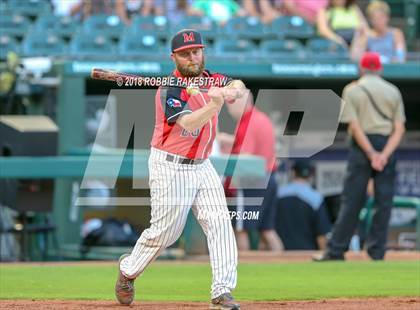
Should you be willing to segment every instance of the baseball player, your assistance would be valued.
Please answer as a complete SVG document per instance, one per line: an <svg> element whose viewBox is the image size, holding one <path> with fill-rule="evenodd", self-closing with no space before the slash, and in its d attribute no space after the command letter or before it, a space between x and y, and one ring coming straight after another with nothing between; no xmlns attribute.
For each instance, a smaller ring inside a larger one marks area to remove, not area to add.
<svg viewBox="0 0 420 310"><path fill-rule="evenodd" d="M184 88L174 87L159 87L155 98L156 112L154 132L151 143L151 153L149 159L149 182L151 198L151 226L142 233L131 253L123 255L119 262L119 274L115 289L116 297L121 304L130 305L134 298L134 281L159 254L178 239L182 232L187 219L188 211L192 209L207 238L212 273L211 300L210 309L241 309L230 293L236 287L237 273L237 247L229 216L223 188L218 175L208 158L215 138L219 112L225 101L232 102L245 94L245 85L239 80L233 80L226 77L227 84L224 88L205 85L208 91L192 94ZM201 77L226 78L220 74L212 73L204 69L203 41L199 32L185 28L173 36L171 43L171 58L176 65L176 69L171 76L179 78ZM209 215L216 214L225 216L200 216L200 214Z"/></svg>

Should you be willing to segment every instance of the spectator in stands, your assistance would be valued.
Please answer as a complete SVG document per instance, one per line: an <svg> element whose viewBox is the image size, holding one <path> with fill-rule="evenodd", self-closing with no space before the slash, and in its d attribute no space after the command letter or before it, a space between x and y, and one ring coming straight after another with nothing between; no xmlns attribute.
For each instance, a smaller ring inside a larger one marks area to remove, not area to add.
<svg viewBox="0 0 420 310"><path fill-rule="evenodd" d="M137 14L142 16L155 15L163 15L163 11L158 7L155 4L153 0L115 0L115 12L120 18L124 24L129 25L131 24L131 20L132 16Z"/></svg>
<svg viewBox="0 0 420 310"><path fill-rule="evenodd" d="M391 215L395 185L396 169L396 159L394 153L402 138L405 130L405 119L404 106L401 94L397 87L381 78L382 66L379 54L368 52L362 56L359 64L361 77L344 88L342 97L345 103L341 118L341 122L348 124L348 131L352 138L348 159L348 165L342 195L342 205L325 252L321 255L313 257L315 261L344 260L344 253L348 250L349 244L357 225L360 211L366 202L366 191L369 179L373 177L374 193L374 198L376 210L372 219L372 223L366 243L368 255L374 260L381 260L385 257L389 222Z"/></svg>
<svg viewBox="0 0 420 310"><path fill-rule="evenodd" d="M52 3L54 15L59 16L75 17L80 19L83 5L82 0L65 0L67 1L59 0L51 0L51 5Z"/></svg>
<svg viewBox="0 0 420 310"><path fill-rule="evenodd" d="M347 47L351 46L355 32L361 28L364 29L362 31L366 31L367 27L367 23L359 7L355 4L355 0L330 0L326 9L321 9L318 14L317 19L317 27L320 35L330 40L334 41Z"/></svg>
<svg viewBox="0 0 420 310"><path fill-rule="evenodd" d="M317 18L318 12L326 7L328 3L328 0L318 0L314 1L302 0L283 0L282 3L283 10L286 15L296 16L300 16L310 23L315 25Z"/></svg>
<svg viewBox="0 0 420 310"><path fill-rule="evenodd" d="M16 112L15 100L17 80L18 80L18 73L20 69L21 65L21 61L19 55L14 52L11 51L7 52L5 66L0 66L0 115L5 114L11 114Z"/></svg>
<svg viewBox="0 0 420 310"><path fill-rule="evenodd" d="M114 12L114 5L112 0L82 0L82 6L81 10L82 14L82 18L85 19L90 16L93 15L105 14L106 15L112 15Z"/></svg>
<svg viewBox="0 0 420 310"><path fill-rule="evenodd" d="M406 46L404 34L400 29L391 27L389 26L390 16L390 7L385 1L372 1L367 8L367 15L371 24L372 28L366 32L360 31L356 32L355 43L352 49L351 54L353 60L358 61L361 55L366 51L376 52L381 55L381 61L384 63L396 62L401 63L405 61L406 55Z"/></svg>
<svg viewBox="0 0 420 310"><path fill-rule="evenodd" d="M179 24L185 16L191 15L193 14L192 9L193 0L155 0L155 6L157 12L161 12L161 15L165 15L167 17L171 24Z"/></svg>
<svg viewBox="0 0 420 310"><path fill-rule="evenodd" d="M281 16L277 6L279 2L278 0L242 0L242 6L247 16L253 16L257 17L264 23L268 24L272 22L276 17Z"/></svg>
<svg viewBox="0 0 420 310"><path fill-rule="evenodd" d="M275 207L277 186L274 174L276 169L275 146L275 137L273 125L269 117L253 105L253 97L250 92L249 95L235 101L235 103L227 105L228 113L238 122L234 135L223 133L218 134L218 139L222 150L231 149L230 154L248 154L260 156L266 158L266 177L261 180L249 179L241 178L240 190L236 190L237 200L237 205L235 211L242 211L259 213L258 219L238 218L235 222L235 233L239 250L250 250L249 232L257 229L260 233L260 244L264 244L266 249L274 251L280 251L282 247L281 241L274 229ZM250 199L263 198L262 204L252 205L244 205L248 196ZM226 178L225 187L228 197L231 187L231 178Z"/></svg>
<svg viewBox="0 0 420 310"><path fill-rule="evenodd" d="M279 188L278 195L276 214L275 228L283 243L285 250L310 250L325 249L326 245L326 234L331 230L331 224L326 209L322 195L311 187L311 179L314 172L314 168L309 160L296 160L292 167L292 182Z"/></svg>
<svg viewBox="0 0 420 310"><path fill-rule="evenodd" d="M202 16L208 16L213 20L220 25L224 25L229 19L235 16L241 16L245 15L245 12L238 3L233 0L214 0L210 1L206 0L195 0L192 6L192 14Z"/></svg>

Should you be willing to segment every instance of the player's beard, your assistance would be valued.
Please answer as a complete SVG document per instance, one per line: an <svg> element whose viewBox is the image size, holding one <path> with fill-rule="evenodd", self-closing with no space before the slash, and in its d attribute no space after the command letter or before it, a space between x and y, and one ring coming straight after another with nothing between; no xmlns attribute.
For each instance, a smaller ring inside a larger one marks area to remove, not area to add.
<svg viewBox="0 0 420 310"><path fill-rule="evenodd" d="M184 66L180 65L176 60L176 66L178 71L180 72L183 77L196 77L200 76L203 72L204 71L205 63L204 54L202 57L202 61L198 64L194 64L190 62L190 63Z"/></svg>

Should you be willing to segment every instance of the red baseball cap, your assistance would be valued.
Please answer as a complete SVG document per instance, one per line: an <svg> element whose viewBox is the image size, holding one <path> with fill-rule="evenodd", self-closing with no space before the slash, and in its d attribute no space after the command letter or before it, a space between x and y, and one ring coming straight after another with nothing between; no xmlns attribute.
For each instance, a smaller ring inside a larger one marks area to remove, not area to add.
<svg viewBox="0 0 420 310"><path fill-rule="evenodd" d="M204 47L203 41L200 33L192 29L183 29L174 35L171 41L171 46L172 52L177 52L186 49L196 47L200 47L200 48Z"/></svg>
<svg viewBox="0 0 420 310"><path fill-rule="evenodd" d="M367 52L362 55L362 56L359 63L360 67L368 70L375 71L380 71L383 69L381 61L380 56L378 53L372 52Z"/></svg>

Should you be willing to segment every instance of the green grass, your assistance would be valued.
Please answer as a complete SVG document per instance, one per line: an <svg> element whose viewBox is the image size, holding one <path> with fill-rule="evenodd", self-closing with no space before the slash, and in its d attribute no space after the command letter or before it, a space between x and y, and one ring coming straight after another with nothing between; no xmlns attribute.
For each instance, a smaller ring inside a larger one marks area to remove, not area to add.
<svg viewBox="0 0 420 310"><path fill-rule="evenodd" d="M315 299L341 297L390 296L420 296L420 262L339 262L335 263L293 263L271 264L240 264L238 271L238 284L234 295L240 300L284 300ZM117 272L115 266L99 265L52 266L20 265L0 265L0 299L84 299L105 300L114 299L113 290ZM179 263L181 264L152 264L136 282L137 300L173 301L177 300L194 301L208 301L211 276L210 266L203 264Z"/></svg>

